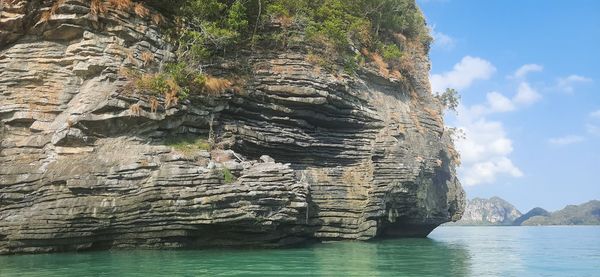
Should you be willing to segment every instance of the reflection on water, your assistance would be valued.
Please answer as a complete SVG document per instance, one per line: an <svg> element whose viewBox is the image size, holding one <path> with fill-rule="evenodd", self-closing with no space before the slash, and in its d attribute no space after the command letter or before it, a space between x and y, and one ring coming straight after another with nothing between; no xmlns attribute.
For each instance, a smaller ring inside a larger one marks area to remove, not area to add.
<svg viewBox="0 0 600 277"><path fill-rule="evenodd" d="M339 243L326 247L317 247L313 252L315 260L318 264L316 274L322 276L398 276L398 272L405 276L463 276L468 275L468 261L469 255L466 249L458 245L450 245L429 239L403 239L399 240L389 240L366 243Z"/></svg>
<svg viewBox="0 0 600 277"><path fill-rule="evenodd" d="M469 272L470 262L470 254L467 248L459 244L450 244L429 239L412 239L408 240L398 240L391 244L383 243L377 244L378 251L377 256L386 263L378 264L378 271L391 273L385 276L393 276L393 273L403 272L405 276L467 276Z"/></svg>
<svg viewBox="0 0 600 277"><path fill-rule="evenodd" d="M444 227L434 231L430 236L433 240L462 245L470 253L469 264L469 276L600 276L600 226L546 226L542 227Z"/></svg>
<svg viewBox="0 0 600 277"><path fill-rule="evenodd" d="M564 227L560 228L544 227L533 228L521 227L443 227L433 232L429 239L405 239L368 242L340 242L320 244L302 248L270 250L210 250L188 251L116 251L61 254L11 256L0 256L0 276L198 276L596 276L600 270L600 227Z"/></svg>
<svg viewBox="0 0 600 277"><path fill-rule="evenodd" d="M70 254L53 254L0 257L0 276L9 276L24 274L19 276L138 276L180 275L191 276L301 276L305 275L324 276L396 276L400 273L404 276L435 276L446 275L463 276L468 275L468 251L458 245L449 245L429 239L408 239L380 241L367 243L359 242L339 242L316 245L305 248L272 250L217 250L195 251L117 251Z"/></svg>

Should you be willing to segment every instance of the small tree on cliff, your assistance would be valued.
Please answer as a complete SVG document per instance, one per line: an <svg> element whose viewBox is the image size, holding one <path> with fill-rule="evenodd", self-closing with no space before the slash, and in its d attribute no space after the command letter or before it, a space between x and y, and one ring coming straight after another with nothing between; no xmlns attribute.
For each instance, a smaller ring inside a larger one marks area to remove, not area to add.
<svg viewBox="0 0 600 277"><path fill-rule="evenodd" d="M437 93L436 98L440 103L445 110L451 110L455 112L456 112L461 98L458 92L454 89L450 88L446 88L446 90L445 91L441 93Z"/></svg>
<svg viewBox="0 0 600 277"><path fill-rule="evenodd" d="M450 88L446 88L445 92L439 93L441 92L436 93L435 97L442 107L444 111L451 110L457 114L457 109L460 103L461 98L457 90ZM460 165L461 163L460 153L456 150L454 146L454 142L458 140L462 140L466 139L466 134L464 130L460 128L456 127L445 127L445 132L447 132L451 140L448 146L449 153L450 157L456 165Z"/></svg>

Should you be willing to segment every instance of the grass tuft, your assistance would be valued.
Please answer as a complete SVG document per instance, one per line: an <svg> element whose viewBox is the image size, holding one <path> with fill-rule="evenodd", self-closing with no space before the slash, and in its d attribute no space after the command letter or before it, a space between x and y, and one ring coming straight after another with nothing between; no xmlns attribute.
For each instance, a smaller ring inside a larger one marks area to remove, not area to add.
<svg viewBox="0 0 600 277"><path fill-rule="evenodd" d="M164 144L171 147L177 151L185 155L191 155L200 151L207 151L211 149L211 144L209 143L207 138L200 137L180 136L182 137L170 137L165 140Z"/></svg>
<svg viewBox="0 0 600 277"><path fill-rule="evenodd" d="M226 89L231 88L232 84L232 82L226 79L210 76L206 76L205 78L204 89L207 94L214 95L219 95L223 93Z"/></svg>
<svg viewBox="0 0 600 277"><path fill-rule="evenodd" d="M234 182L236 179L235 177L229 169L224 167L225 168L222 168L221 172L223 176L224 181L226 184L230 184Z"/></svg>

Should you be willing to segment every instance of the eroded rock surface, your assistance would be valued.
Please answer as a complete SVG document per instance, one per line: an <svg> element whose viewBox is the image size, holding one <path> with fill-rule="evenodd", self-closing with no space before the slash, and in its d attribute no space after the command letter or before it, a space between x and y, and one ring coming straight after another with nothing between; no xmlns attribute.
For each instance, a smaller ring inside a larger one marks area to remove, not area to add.
<svg viewBox="0 0 600 277"><path fill-rule="evenodd" d="M2 0L0 27L0 253L41 252L134 247L165 248L256 245L265 246L285 245L312 240L366 239L389 236L424 236L441 223L459 219L464 209L464 193L455 175L454 151L448 134L444 128L439 105L433 100L428 80L429 60L421 55L414 54L415 73L402 81L383 77L377 72L364 69L355 77L327 72L308 62L306 54L299 50L259 50L208 68L216 74L230 74L233 68L247 68L250 73L243 88L215 99L196 94L173 106L160 97L158 111L152 111L150 96L131 94L118 70L123 67L158 67L174 58L171 49L152 20L113 10L101 15L91 13L88 1L67 0L44 22L39 21L51 1ZM167 138L184 136L202 138L214 133L225 149L182 151L165 142ZM145 53L152 53L151 62L144 58Z"/></svg>
<svg viewBox="0 0 600 277"><path fill-rule="evenodd" d="M513 225L516 220L522 216L521 212L513 205L501 198L497 197L492 197L488 199L482 198L475 198L467 201L467 204L462 218L458 221L454 223L449 223L452 225Z"/></svg>

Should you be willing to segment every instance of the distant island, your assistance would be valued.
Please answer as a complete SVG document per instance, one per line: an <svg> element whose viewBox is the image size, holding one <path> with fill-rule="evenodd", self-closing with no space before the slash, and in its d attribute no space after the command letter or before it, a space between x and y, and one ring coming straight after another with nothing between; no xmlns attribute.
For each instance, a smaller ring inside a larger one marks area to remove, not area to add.
<svg viewBox="0 0 600 277"><path fill-rule="evenodd" d="M555 212L551 212L539 207L534 208L523 215L514 205L499 197L493 197L488 199L482 198L476 198L467 201L467 205L462 219L457 222L445 224L452 226L526 226L553 225L600 225L600 201L594 200L578 205L569 205L561 210Z"/></svg>

